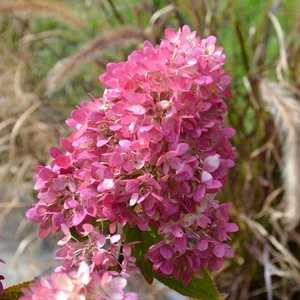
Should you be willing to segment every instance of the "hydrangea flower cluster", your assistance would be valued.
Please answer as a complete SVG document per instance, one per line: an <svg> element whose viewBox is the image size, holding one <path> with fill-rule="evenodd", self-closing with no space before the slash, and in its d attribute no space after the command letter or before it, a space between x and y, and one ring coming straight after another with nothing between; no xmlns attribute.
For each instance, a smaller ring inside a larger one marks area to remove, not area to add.
<svg viewBox="0 0 300 300"><path fill-rule="evenodd" d="M125 293L123 290L127 283L126 279L119 276L114 277L108 272L97 273L95 272L90 272L89 267L85 262L80 264L78 271L75 271L67 273L61 273L59 272L51 274L50 281L43 278L36 278L29 286L29 288L20 288L24 294L19 300L87 300L91 299L96 300L138 300L138 295L134 293Z"/></svg>
<svg viewBox="0 0 300 300"><path fill-rule="evenodd" d="M81 228L85 231L80 233L82 237L87 237L87 241L83 242L78 241L75 237L73 237L67 225L63 224L61 226L62 232L66 235L58 243L58 245L62 246L56 253L56 259L60 260L64 260L64 264L56 269L56 271L65 272L69 272L75 267L79 267L82 262L90 262L90 271L107 271L113 269L119 270L121 275L126 278L128 278L132 271L136 271L140 269L132 264L136 261L135 257L131 256L131 244L125 244L122 242L123 236L117 233L113 234L112 233L106 236L93 226L90 224L84 224Z"/></svg>
<svg viewBox="0 0 300 300"><path fill-rule="evenodd" d="M74 131L68 139L60 139L63 151L53 146L48 150L53 159L48 166L36 166L36 180L35 189L39 190L39 202L27 212L27 217L33 221L40 223L39 236L44 237L50 232L62 232L66 235L60 242L61 247L57 253L57 258L65 260L59 271L69 272L86 261L93 272L116 270L123 276L130 276L135 260L131 255L132 244L125 244L123 237L116 229L127 224L132 228L136 226L142 231L146 231L150 225L156 227L162 241L150 247L146 257L153 263L153 270L161 275L181 279L186 286L193 276L197 276L200 268L220 269L224 257L233 257L230 246L225 243L229 238L227 233L237 231L238 227L228 219L229 203L221 204L214 198L226 180L226 171L234 165L234 149L228 139L235 133L232 128L225 128L223 122L228 108L222 98L231 97L229 86L231 79L223 68L225 57L221 47L215 45L216 38L212 36L202 40L187 25L176 32L170 29L165 30L166 39L154 48L151 43L146 41L143 49L133 52L126 62L108 64L106 73L100 76L100 81L108 87L101 98L92 97L94 101L84 101L72 114L72 118L66 122ZM69 231L73 228L86 242L79 242Z"/></svg>

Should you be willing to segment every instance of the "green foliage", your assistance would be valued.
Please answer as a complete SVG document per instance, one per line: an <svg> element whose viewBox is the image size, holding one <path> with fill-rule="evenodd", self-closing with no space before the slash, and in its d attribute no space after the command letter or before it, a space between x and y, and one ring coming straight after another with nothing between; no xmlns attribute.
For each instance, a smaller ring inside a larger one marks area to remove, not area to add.
<svg viewBox="0 0 300 300"><path fill-rule="evenodd" d="M136 264L138 266L146 281L151 284L154 278L154 274L152 270L152 264L145 256L149 249L151 245L158 243L162 239L158 236L156 228L150 225L148 231L141 231L136 225L134 228L130 228L127 224L123 229L124 238L126 243L138 242L133 245L132 255L137 259Z"/></svg>
<svg viewBox="0 0 300 300"><path fill-rule="evenodd" d="M0 296L0 300L18 300L23 294L20 289L21 287L27 288L32 281L28 281L17 285L12 286L4 290L3 294L1 295Z"/></svg>
<svg viewBox="0 0 300 300"><path fill-rule="evenodd" d="M155 278L170 288L185 296L205 300L221 300L223 299L219 293L212 278L211 278L209 274L206 270L202 269L203 278L199 279L200 278L193 277L190 283L185 287L182 282L178 280L172 278L168 278L156 275L155 274Z"/></svg>

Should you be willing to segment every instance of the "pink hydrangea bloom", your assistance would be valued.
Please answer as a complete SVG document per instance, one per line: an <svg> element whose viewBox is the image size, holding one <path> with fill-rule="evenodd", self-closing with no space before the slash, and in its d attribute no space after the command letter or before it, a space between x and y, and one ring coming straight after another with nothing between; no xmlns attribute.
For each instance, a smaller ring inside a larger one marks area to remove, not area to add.
<svg viewBox="0 0 300 300"><path fill-rule="evenodd" d="M51 146L49 151L54 160L47 166L36 166L36 180L35 189L39 190L39 202L27 212L27 217L33 221L40 223L39 234L43 238L50 232L62 231L66 235L59 243L64 246L57 255L66 260L63 268L69 268L76 264L78 249L80 248L80 261L85 260L106 270L108 265L116 265L117 256L123 255L123 248L119 242L110 244L116 252L104 250L103 245L89 250L95 236L92 232L85 234L83 228L86 224L96 224L100 229L104 221L122 226L126 224L144 231L151 225L156 227L163 240L150 248L147 257L153 264L153 269L160 274L182 279L185 285L200 268L220 269L224 257L232 257L232 252L226 242L229 238L227 233L238 231L237 225L229 222L227 213L231 204L221 204L214 198L226 180L226 170L234 166L234 149L229 141L235 130L224 127L224 118L228 110L223 99L231 96L229 86L231 79L223 68L225 57L213 36L201 40L187 25L176 32L170 29L165 30L166 39L154 48L150 42L145 42L143 49L133 52L126 62L108 64L106 72L100 76L100 81L108 87L103 97L83 102L79 108L72 112L72 118L66 122L74 131L68 139L61 139L62 150ZM81 243L73 241L67 229L74 227L78 233L90 241L83 247ZM132 258L123 256L121 271L128 275Z"/></svg>
<svg viewBox="0 0 300 300"><path fill-rule="evenodd" d="M82 236L87 236L87 241L83 242L80 242L73 238L68 227L64 224L62 224L62 230L65 235L66 236L57 243L61 246L56 252L56 259L60 260L64 260L64 264L56 269L56 271L70 272L74 267L78 267L83 262L89 262L91 271L106 271L112 268L117 268L123 277L128 278L132 271L137 271L140 269L132 264L136 261L135 257L131 256L131 244L124 244L122 235L117 233L104 236L100 231L89 224L85 224L82 226L83 232L81 232Z"/></svg>
<svg viewBox="0 0 300 300"><path fill-rule="evenodd" d="M34 282L30 284L28 288L20 288L24 294L19 300L87 300L91 299L96 300L108 300L112 299L117 300L138 300L138 295L134 293L125 293L124 288L127 283L126 279L119 276L115 276L108 272L97 273L95 272L90 272L89 267L85 262L80 264L78 271L73 271L66 273L58 272L52 274L49 280L42 278L35 278Z"/></svg>
<svg viewBox="0 0 300 300"><path fill-rule="evenodd" d="M3 275L0 275L0 295L3 293L4 289L3 290L3 285L1 281L2 280L6 279L5 278ZM6 263L1 259L0 259L0 263Z"/></svg>

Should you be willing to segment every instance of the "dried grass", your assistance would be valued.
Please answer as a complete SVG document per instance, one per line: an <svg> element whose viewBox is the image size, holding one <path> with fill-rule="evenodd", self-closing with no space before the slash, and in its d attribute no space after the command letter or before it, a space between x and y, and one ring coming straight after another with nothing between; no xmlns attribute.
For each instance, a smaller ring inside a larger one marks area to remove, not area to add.
<svg viewBox="0 0 300 300"><path fill-rule="evenodd" d="M62 4L46 2L47 1L24 1L16 2L12 3L10 0L9 2L1 5L0 8L0 14L6 15L10 14L21 13L25 13L29 15L45 16L54 18L67 25L77 28L83 28L83 24L80 19L78 15L77 15L68 7Z"/></svg>
<svg viewBox="0 0 300 300"><path fill-rule="evenodd" d="M162 32L164 27L170 16L170 14L175 12L177 7L172 4L170 4L157 11L151 16L147 28L145 28L145 32L148 37L150 38L151 42L155 43L155 40L158 35Z"/></svg>
<svg viewBox="0 0 300 300"><path fill-rule="evenodd" d="M23 51L13 53L9 43L1 42L0 47L0 152L0 234L1 247L5 246L8 250L4 249L4 254L8 251L12 254L16 251L14 261L6 261L6 267L16 272L24 269L22 265L25 258L35 269L35 273L30 273L26 279L19 274L15 276L15 280L24 280L35 276L38 265L41 270L45 267L42 262L37 263L36 259L40 247L37 240L36 226L24 218L25 212L31 205L36 196L33 190L33 177L34 173L33 166L37 164L46 163L48 157L46 153L49 143L58 144L57 135L65 135L65 129L59 129L62 122L45 110L45 105L39 96L30 91L26 85L28 76L27 53ZM28 232L35 232L34 237L27 238ZM13 248L17 241L21 242L19 247ZM0 37L5 39L6 32ZM48 258L51 262L51 253Z"/></svg>
<svg viewBox="0 0 300 300"><path fill-rule="evenodd" d="M275 83L264 79L260 81L260 87L262 95L262 99L266 102L267 108L271 113L281 137L283 158L284 158L284 164L283 177L285 186L284 203L284 220L289 230L291 230L296 227L300 220L300 191L299 187L300 177L300 162L299 158L300 148L300 102L294 97L292 93L283 88L280 83Z"/></svg>
<svg viewBox="0 0 300 300"><path fill-rule="evenodd" d="M63 35L64 33L64 31L59 29L54 29L56 30L52 30L41 32L34 34L30 34L26 35L19 40L20 51L22 51L29 42L33 42L37 40L45 39L50 38L56 36Z"/></svg>
<svg viewBox="0 0 300 300"><path fill-rule="evenodd" d="M46 84L47 94L50 95L65 81L82 65L88 61L93 59L96 55L98 56L105 51L111 48L116 47L121 47L124 43L128 42L137 41L141 41L145 40L147 36L143 30L138 28L129 28L119 28L112 31L103 34L98 38L94 41L89 43L77 52L71 56L63 60L58 62L50 71L45 84Z"/></svg>

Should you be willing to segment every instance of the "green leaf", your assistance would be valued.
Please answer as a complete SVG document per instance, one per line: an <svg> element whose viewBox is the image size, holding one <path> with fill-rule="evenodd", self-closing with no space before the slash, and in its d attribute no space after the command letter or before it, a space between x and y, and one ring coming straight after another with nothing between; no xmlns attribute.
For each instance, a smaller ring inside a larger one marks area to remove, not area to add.
<svg viewBox="0 0 300 300"><path fill-rule="evenodd" d="M23 294L20 289L22 287L23 287L27 288L32 281L28 281L20 284L9 287L5 289L2 295L0 295L0 300L16 300L20 298Z"/></svg>
<svg viewBox="0 0 300 300"><path fill-rule="evenodd" d="M161 241L162 239L157 233L157 229L151 225L147 231L142 231L137 227L131 228L127 225L123 228L123 232L125 243L140 241L140 243L134 244L132 247L132 255L137 259L136 263L144 277L149 284L152 284L154 278L155 278L170 288L185 296L198 299L209 300L222 300L223 298L219 293L212 278L210 276L206 270L202 269L203 278L200 279L193 277L190 283L185 287L182 282L173 278L168 278L157 275L152 270L152 263L145 258L149 248L153 245Z"/></svg>
<svg viewBox="0 0 300 300"><path fill-rule="evenodd" d="M145 279L149 284L152 284L154 278L154 274L152 270L152 263L148 260L145 257L150 247L151 246L161 241L161 237L157 233L157 229L150 225L148 231L141 231L136 225L134 228L130 228L127 224L123 229L123 233L126 244L127 243L139 241L141 243L134 244L132 247L132 255L137 259L136 264L139 268Z"/></svg>
<svg viewBox="0 0 300 300"><path fill-rule="evenodd" d="M202 275L203 273L203 278L199 279L200 278L193 277L189 284L185 287L182 282L173 278L168 278L155 274L155 278L170 288L183 295L188 297L205 300L222 300L223 298L219 293L217 289L213 280L205 269L201 269Z"/></svg>

